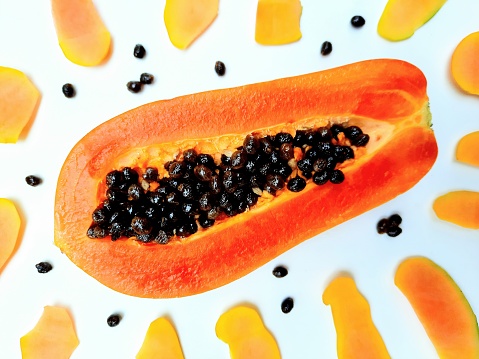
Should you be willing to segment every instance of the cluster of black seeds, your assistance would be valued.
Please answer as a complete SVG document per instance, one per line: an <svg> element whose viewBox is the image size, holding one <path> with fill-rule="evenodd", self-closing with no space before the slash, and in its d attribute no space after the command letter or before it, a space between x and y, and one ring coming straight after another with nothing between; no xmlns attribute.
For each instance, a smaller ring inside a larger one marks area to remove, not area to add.
<svg viewBox="0 0 479 359"><path fill-rule="evenodd" d="M377 233L382 234L386 233L387 235L391 237L395 237L401 234L403 230L399 227L402 222L402 217L398 214L394 214L387 218L383 218L378 222L377 227Z"/></svg>
<svg viewBox="0 0 479 359"><path fill-rule="evenodd" d="M169 161L164 165L167 175L160 177L157 168L148 167L141 174L129 167L109 172L106 177L106 199L92 212L93 221L86 234L91 238L102 238L108 236L114 241L122 237L135 237L139 241L146 243L153 242L165 244L174 236L187 237L197 232L199 228L208 228L221 218L234 216L246 211L257 203L259 197L265 192L273 196L285 188L294 192L303 191L309 179L320 186L328 182L339 184L344 180L344 174L336 165L354 157L354 151L351 146L339 143L349 143L353 146L365 146L370 138L357 126L344 127L336 124L329 127L323 127L313 130L297 130L294 137L290 133L280 132L273 136L246 135L242 145L233 152L221 155L221 160L218 164L210 154L197 153L194 149L185 150L177 160ZM338 141L341 132L349 141ZM295 152L301 156L295 158Z"/></svg>

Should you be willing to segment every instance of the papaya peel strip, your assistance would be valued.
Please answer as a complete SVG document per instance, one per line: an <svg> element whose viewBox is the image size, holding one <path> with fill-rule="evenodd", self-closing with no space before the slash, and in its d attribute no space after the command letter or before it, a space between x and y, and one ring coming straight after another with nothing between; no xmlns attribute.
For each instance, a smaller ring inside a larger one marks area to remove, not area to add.
<svg viewBox="0 0 479 359"><path fill-rule="evenodd" d="M437 156L437 145L431 128L425 77L420 70L408 63L398 60L381 59L365 61L321 72L223 90L210 91L147 104L118 116L94 129L75 145L65 161L58 180L55 208L55 243L76 265L105 285L122 293L142 297L176 297L196 294L222 286L249 273L285 251L311 237L383 203L410 189L429 171ZM98 190L106 174L113 169L119 157L135 148L145 148L162 143L254 132L258 129L290 123L310 118L327 119L342 118L360 126L365 133L377 133L366 147L366 153L344 170L346 180L340 185L327 184L321 187L311 183L300 193L285 192L265 205L257 207L171 245L143 245L132 240L117 241L90 239L85 234L91 222L91 213L99 203Z"/></svg>

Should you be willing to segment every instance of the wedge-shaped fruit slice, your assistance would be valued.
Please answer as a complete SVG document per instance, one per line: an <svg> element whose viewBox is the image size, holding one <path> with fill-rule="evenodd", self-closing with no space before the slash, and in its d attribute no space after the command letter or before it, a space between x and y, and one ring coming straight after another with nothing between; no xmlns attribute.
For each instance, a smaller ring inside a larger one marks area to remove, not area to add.
<svg viewBox="0 0 479 359"><path fill-rule="evenodd" d="M471 94L479 95L479 66L478 62L479 54L479 32L474 32L467 36L458 44L453 53L451 61L451 72L454 80L461 89Z"/></svg>
<svg viewBox="0 0 479 359"><path fill-rule="evenodd" d="M104 62L109 55L111 43L111 36L100 16L92 0L51 0L52 8L52 13L59 44L63 52L67 59L76 64L84 66L95 66Z"/></svg>
<svg viewBox="0 0 479 359"><path fill-rule="evenodd" d="M180 49L185 49L191 45L210 25L215 19L218 13L219 0L166 0L164 15L164 19L169 38L173 45Z"/></svg>
<svg viewBox="0 0 479 359"><path fill-rule="evenodd" d="M389 0L386 5L384 10L380 18L377 29L380 36L388 40L395 41L399 41L404 40L410 37L437 13L447 0Z"/></svg>
<svg viewBox="0 0 479 359"><path fill-rule="evenodd" d="M234 359L280 359L281 357L276 341L273 336L265 326L257 310L245 305L241 305L232 308L221 315L216 324L216 333L217 337L229 345L231 358Z"/></svg>
<svg viewBox="0 0 479 359"><path fill-rule="evenodd" d="M300 21L302 10L301 2L298 0L259 0L257 6L256 23L255 38L256 42L265 45L281 45L297 41L301 38Z"/></svg>
<svg viewBox="0 0 479 359"><path fill-rule="evenodd" d="M71 317L65 308L53 306L46 306L41 317L35 327L28 333L20 339L20 343L22 355L22 359L68 359L79 344Z"/></svg>
<svg viewBox="0 0 479 359"><path fill-rule="evenodd" d="M376 359L390 358L388 351L379 332L372 320L370 308L368 303L364 296L359 292L354 281L350 276L342 275L335 278L328 286L323 294L323 303L331 306L332 313L337 335L337 354L339 359L353 358Z"/></svg>
<svg viewBox="0 0 479 359"><path fill-rule="evenodd" d="M0 142L5 143L16 143L22 131L25 127L34 117L40 97L40 93L35 86L23 72L9 67L0 67Z"/></svg>
<svg viewBox="0 0 479 359"><path fill-rule="evenodd" d="M468 134L462 137L459 141L456 148L456 159L461 162L475 166L479 166L479 131L475 131Z"/></svg>
<svg viewBox="0 0 479 359"><path fill-rule="evenodd" d="M453 223L462 227L474 229L479 229L479 192L462 190L463 191L453 191L438 197L433 204L433 210L440 219Z"/></svg>
<svg viewBox="0 0 479 359"><path fill-rule="evenodd" d="M479 331L476 317L470 305L461 290L445 270L429 259L424 257L411 257L406 259L399 265L395 277L395 283L409 301L441 359L479 359Z"/></svg>
<svg viewBox="0 0 479 359"><path fill-rule="evenodd" d="M180 342L175 329L169 320L164 317L160 317L151 323L148 329L143 343L135 359L183 359L184 357Z"/></svg>
<svg viewBox="0 0 479 359"><path fill-rule="evenodd" d="M0 272L14 251L17 242L21 224L21 219L13 202L8 199L0 198L0 231L1 235L0 242Z"/></svg>

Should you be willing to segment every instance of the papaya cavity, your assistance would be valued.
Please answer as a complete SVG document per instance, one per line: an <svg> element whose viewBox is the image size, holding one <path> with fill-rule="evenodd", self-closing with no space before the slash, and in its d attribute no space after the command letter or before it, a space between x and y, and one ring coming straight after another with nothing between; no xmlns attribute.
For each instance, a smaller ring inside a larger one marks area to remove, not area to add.
<svg viewBox="0 0 479 359"><path fill-rule="evenodd" d="M216 324L216 334L218 338L229 345L231 358L234 359L280 359L281 357L277 343L273 336L265 326L257 310L249 306L241 305L230 309L221 315Z"/></svg>
<svg viewBox="0 0 479 359"><path fill-rule="evenodd" d="M219 0L197 0L193 1L187 0L166 0L164 12L164 19L166 27L170 40L174 46L180 49L186 49L210 26L217 16L219 4Z"/></svg>
<svg viewBox="0 0 479 359"><path fill-rule="evenodd" d="M415 0L388 0L378 23L377 31L380 36L391 41L401 41L413 36L416 30L423 26L427 22L437 13L447 0L424 0L419 2Z"/></svg>
<svg viewBox="0 0 479 359"><path fill-rule="evenodd" d="M471 359L479 357L479 331L476 317L464 294L447 272L436 263L425 257L410 257L401 262L395 274L395 283L410 303L441 359Z"/></svg>
<svg viewBox="0 0 479 359"><path fill-rule="evenodd" d="M175 359L184 359L184 357L180 342L175 329L170 321L164 317L160 317L151 323L148 329L143 343L135 359L150 359L154 358Z"/></svg>
<svg viewBox="0 0 479 359"><path fill-rule="evenodd" d="M5 143L16 143L23 130L34 118L40 98L40 94L38 90L35 86L23 72L12 68L4 67L0 67L0 142Z"/></svg>
<svg viewBox="0 0 479 359"><path fill-rule="evenodd" d="M40 359L63 358L70 358L79 343L77 338L72 320L68 312L65 308L53 306L46 306L39 320L33 329L20 339L20 343L22 355L22 359Z"/></svg>
<svg viewBox="0 0 479 359"><path fill-rule="evenodd" d="M451 61L451 70L452 76L458 86L464 91L471 94L479 95L479 32L475 32L470 34L463 39L461 41L454 50Z"/></svg>
<svg viewBox="0 0 479 359"><path fill-rule="evenodd" d="M350 276L342 275L337 277L328 285L323 294L323 303L331 306L332 313L337 335L337 354L339 359L355 358L376 359L389 359L390 356L381 336L372 320L370 306L366 299L358 290L354 281Z"/></svg>
<svg viewBox="0 0 479 359"><path fill-rule="evenodd" d="M450 222L459 226L472 229L479 229L479 192L462 190L463 191L452 191L436 198L433 204L433 209L438 218L445 221Z"/></svg>
<svg viewBox="0 0 479 359"><path fill-rule="evenodd" d="M111 44L111 36L107 28L101 18L92 0L51 0L53 19L59 44L66 58L76 64L83 66L95 66L104 62L109 55Z"/></svg>
<svg viewBox="0 0 479 359"><path fill-rule="evenodd" d="M21 219L17 210L14 204L10 199L0 198L0 231L1 235L0 246L0 272L11 256L15 248L18 238L21 225Z"/></svg>
<svg viewBox="0 0 479 359"><path fill-rule="evenodd" d="M258 0L256 18L255 39L259 44L266 45L282 45L298 41L302 36L300 28L300 21L302 8L300 0Z"/></svg>

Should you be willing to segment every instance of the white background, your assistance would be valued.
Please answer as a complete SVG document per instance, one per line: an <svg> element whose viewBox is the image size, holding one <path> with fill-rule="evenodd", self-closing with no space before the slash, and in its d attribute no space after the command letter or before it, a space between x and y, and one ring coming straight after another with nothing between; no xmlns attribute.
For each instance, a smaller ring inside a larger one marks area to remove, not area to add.
<svg viewBox="0 0 479 359"><path fill-rule="evenodd" d="M257 306L266 325L275 336L284 359L336 358L336 336L330 309L322 303L322 290L339 271L350 272L370 304L374 320L393 358L437 358L434 350L408 303L392 282L398 262L410 255L425 255L444 267L461 287L475 312L479 313L479 240L477 231L464 229L436 219L431 206L436 197L451 190L462 189L479 190L479 170L454 161L455 144L463 135L479 129L479 98L458 91L450 78L449 63L454 47L469 33L479 30L479 2L472 0L451 0L410 39L395 44L378 37L376 27L386 0L340 1L304 0L301 22L302 39L294 44L271 47L259 46L254 40L256 0L220 0L219 16L209 29L186 51L176 49L169 41L163 21L164 0L113 1L97 0L96 5L113 37L113 53L106 65L94 68L81 67L67 61L58 46L48 0L0 0L0 66L14 67L26 73L43 94L36 118L27 134L16 144L0 144L0 196L14 200L25 219L18 250L0 275L0 359L21 358L19 339L35 325L45 305L60 305L70 309L80 342L72 358L134 358L143 341L148 325L159 316L168 315L175 325L187 359L229 358L229 348L215 336L216 319L228 308L245 301ZM53 211L56 182L61 166L69 151L80 138L97 125L120 113L148 102L200 91L228 87L316 71L360 60L381 57L404 59L421 68L427 77L434 129L439 147L439 156L433 169L417 186L394 200L305 242L240 280L208 293L180 299L152 300L130 297L110 290L85 274L68 260L53 244ZM396 212L403 217L403 233L395 238L378 235L375 228L378 219ZM138 94L127 92L126 83L139 78L141 72L151 72L156 81ZM283 279L274 278L270 271L278 264L285 264L291 273ZM78 94L73 100L64 97L60 88L67 82L74 84ZM295 298L294 310L286 315L280 311L281 301L288 296ZM124 315L120 325L114 328L107 327L106 318L115 311ZM34 265L41 261L50 261L55 268L48 274L38 274ZM43 177L44 183L36 188L26 185L24 177L31 174ZM147 56L141 60L132 56L133 48L139 42L147 48ZM362 14L367 24L359 30L350 26L350 18ZM218 59L227 64L226 76L217 77L213 65ZM325 57L320 55L321 44L327 40L333 43L333 52Z"/></svg>

